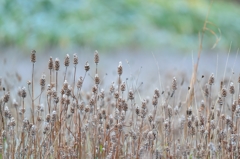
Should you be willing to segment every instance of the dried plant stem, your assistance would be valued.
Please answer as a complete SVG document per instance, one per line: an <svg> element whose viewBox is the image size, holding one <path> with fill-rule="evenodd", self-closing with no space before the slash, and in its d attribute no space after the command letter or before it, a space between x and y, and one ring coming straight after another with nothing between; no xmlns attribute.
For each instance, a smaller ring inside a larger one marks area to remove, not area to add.
<svg viewBox="0 0 240 159"><path fill-rule="evenodd" d="M32 64L32 79L31 83L32 87L32 96L31 94L32 100L31 98L32 102L32 116L33 124L35 124L34 117L34 111L35 113L34 108L34 61Z"/></svg>

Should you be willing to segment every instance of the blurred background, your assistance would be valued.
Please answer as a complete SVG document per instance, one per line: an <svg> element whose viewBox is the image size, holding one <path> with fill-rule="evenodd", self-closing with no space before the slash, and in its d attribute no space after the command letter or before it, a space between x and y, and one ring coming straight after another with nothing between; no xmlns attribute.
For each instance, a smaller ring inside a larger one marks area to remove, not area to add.
<svg viewBox="0 0 240 159"><path fill-rule="evenodd" d="M21 0L0 0L0 42L1 50L17 50L20 52L25 52L29 54L31 49L35 49L39 52L46 52L50 50L59 50L66 53L70 50L78 49L83 50L101 50L101 53L108 53L126 50L133 53L138 51L147 52L159 50L167 50L167 52L172 52L189 53L197 51L199 42L199 33L202 29L210 4L210 0L150 0L146 1L140 0L121 0L117 1L103 0L99 1L89 0L82 0L76 1L70 0L66 1L62 0L37 0L33 1ZM224 52L228 49L231 43L234 51L240 46L240 0L214 0L209 17L208 29L209 28L204 39L204 49L211 49L215 42L221 38L214 50Z"/></svg>

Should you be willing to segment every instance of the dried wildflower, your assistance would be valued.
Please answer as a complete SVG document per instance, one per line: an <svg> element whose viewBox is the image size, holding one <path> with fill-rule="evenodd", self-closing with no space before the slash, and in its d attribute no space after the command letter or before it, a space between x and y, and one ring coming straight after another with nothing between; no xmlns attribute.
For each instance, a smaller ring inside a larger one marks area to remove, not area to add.
<svg viewBox="0 0 240 159"><path fill-rule="evenodd" d="M227 92L226 88L222 88L221 93L221 97L226 97L227 96Z"/></svg>
<svg viewBox="0 0 240 159"><path fill-rule="evenodd" d="M79 90L82 86L83 82L83 78L84 77L80 76L77 82L77 87Z"/></svg>
<svg viewBox="0 0 240 159"><path fill-rule="evenodd" d="M9 101L10 93L8 92L4 95L3 99L4 103L7 103Z"/></svg>
<svg viewBox="0 0 240 159"><path fill-rule="evenodd" d="M208 84L211 86L214 82L214 77L213 73L212 73L208 81Z"/></svg>
<svg viewBox="0 0 240 159"><path fill-rule="evenodd" d="M177 90L177 82L175 77L173 77L172 84L172 89L173 91Z"/></svg>
<svg viewBox="0 0 240 159"><path fill-rule="evenodd" d="M128 98L131 100L135 99L134 98L133 90L131 88L128 93Z"/></svg>
<svg viewBox="0 0 240 159"><path fill-rule="evenodd" d="M154 91L154 93L157 97L158 99L160 96L160 92L158 88L157 87Z"/></svg>
<svg viewBox="0 0 240 159"><path fill-rule="evenodd" d="M153 106L156 106L158 103L158 98L156 94L153 96L152 102Z"/></svg>
<svg viewBox="0 0 240 159"><path fill-rule="evenodd" d="M55 63L54 67L55 65L55 70L58 71L59 71L60 67L60 63L58 58L55 59Z"/></svg>
<svg viewBox="0 0 240 159"><path fill-rule="evenodd" d="M126 86L125 82L122 82L122 84L120 86L122 92L124 92L126 88Z"/></svg>
<svg viewBox="0 0 240 159"><path fill-rule="evenodd" d="M110 87L110 93L113 93L115 89L114 84L114 83L113 81Z"/></svg>
<svg viewBox="0 0 240 159"><path fill-rule="evenodd" d="M77 65L78 63L78 58L77 54L74 54L73 57L73 61L74 65Z"/></svg>
<svg viewBox="0 0 240 159"><path fill-rule="evenodd" d="M95 50L94 57L94 61L97 65L99 62L99 55L97 50Z"/></svg>
<svg viewBox="0 0 240 159"><path fill-rule="evenodd" d="M218 103L221 107L223 105L223 101L222 97L219 97L217 103L218 101Z"/></svg>
<svg viewBox="0 0 240 159"><path fill-rule="evenodd" d="M40 80L40 83L42 90L45 86L46 82L45 75L43 73L42 76Z"/></svg>
<svg viewBox="0 0 240 159"><path fill-rule="evenodd" d="M51 70L52 70L54 66L53 65L53 61L52 57L50 57L48 65L48 69Z"/></svg>
<svg viewBox="0 0 240 159"><path fill-rule="evenodd" d="M36 51L34 50L32 50L31 55L31 62L34 63L36 62Z"/></svg>
<svg viewBox="0 0 240 159"><path fill-rule="evenodd" d="M69 54L67 54L65 58L64 64L67 68L69 66L70 62Z"/></svg>
<svg viewBox="0 0 240 159"><path fill-rule="evenodd" d="M118 75L121 76L123 71L122 66L122 62L120 60L118 68Z"/></svg>
<svg viewBox="0 0 240 159"><path fill-rule="evenodd" d="M88 62L88 60L85 65L85 70L86 72L90 70L90 66Z"/></svg>
<svg viewBox="0 0 240 159"><path fill-rule="evenodd" d="M95 74L95 83L97 86L100 82L100 80L98 74Z"/></svg>
<svg viewBox="0 0 240 159"><path fill-rule="evenodd" d="M234 85L232 81L230 84L229 90L230 94L234 94L235 92Z"/></svg>
<svg viewBox="0 0 240 159"><path fill-rule="evenodd" d="M25 87L22 87L21 92L22 99L23 98L25 98L27 94L26 95L26 91Z"/></svg>

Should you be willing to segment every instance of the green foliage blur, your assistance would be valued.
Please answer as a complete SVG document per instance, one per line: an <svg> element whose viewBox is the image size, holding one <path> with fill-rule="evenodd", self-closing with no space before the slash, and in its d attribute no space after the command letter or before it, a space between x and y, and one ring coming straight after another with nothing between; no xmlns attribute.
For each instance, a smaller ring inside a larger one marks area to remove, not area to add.
<svg viewBox="0 0 240 159"><path fill-rule="evenodd" d="M62 48L77 47L92 48L100 50L121 49L127 48L150 49L173 48L185 50L196 48L199 42L199 33L201 30L210 5L209 0L144 0L81 0L77 1L69 0L36 0L32 1L26 0L1 0L0 5L0 47L12 47L25 49L40 48L45 49L57 47ZM210 23L208 25L212 33L207 32L204 41L204 45L209 48L214 45L216 40L214 34L219 37L221 36L221 40L217 46L220 49L228 49L232 41L232 48L238 48L240 43L240 4L232 1L223 1L215 0L211 9L209 17Z"/></svg>

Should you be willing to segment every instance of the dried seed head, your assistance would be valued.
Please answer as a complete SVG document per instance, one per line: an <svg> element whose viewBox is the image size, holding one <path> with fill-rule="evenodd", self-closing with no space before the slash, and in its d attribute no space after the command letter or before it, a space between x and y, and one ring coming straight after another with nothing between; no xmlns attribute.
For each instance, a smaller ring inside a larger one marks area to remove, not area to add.
<svg viewBox="0 0 240 159"><path fill-rule="evenodd" d="M32 50L31 55L31 62L35 63L36 61L36 51L34 50Z"/></svg>
<svg viewBox="0 0 240 159"><path fill-rule="evenodd" d="M122 62L120 60L118 68L118 75L121 76L123 71L122 66Z"/></svg>
<svg viewBox="0 0 240 159"><path fill-rule="evenodd" d="M114 84L114 83L113 81L110 87L110 93L113 93L115 89Z"/></svg>
<svg viewBox="0 0 240 159"><path fill-rule="evenodd" d="M55 61L55 70L58 71L59 71L60 66L60 62L58 58L56 58Z"/></svg>
<svg viewBox="0 0 240 159"><path fill-rule="evenodd" d="M95 83L97 86L100 82L100 80L98 74L95 74Z"/></svg>
<svg viewBox="0 0 240 159"><path fill-rule="evenodd" d="M158 99L160 96L160 92L158 88L157 87L154 91L154 93L157 97Z"/></svg>
<svg viewBox="0 0 240 159"><path fill-rule="evenodd" d="M10 93L8 92L4 95L3 99L4 103L7 103L9 101Z"/></svg>
<svg viewBox="0 0 240 159"><path fill-rule="evenodd" d="M69 66L70 62L69 54L67 54L65 58L64 64L67 68Z"/></svg>
<svg viewBox="0 0 240 159"><path fill-rule="evenodd" d="M234 101L232 105L232 112L234 113L236 109L237 105L237 101Z"/></svg>
<svg viewBox="0 0 240 159"><path fill-rule="evenodd" d="M83 82L83 77L82 76L80 77L79 78L77 82L77 87L79 90L82 86Z"/></svg>
<svg viewBox="0 0 240 159"><path fill-rule="evenodd" d="M172 84L172 89L173 91L177 90L177 82L175 77L173 77Z"/></svg>
<svg viewBox="0 0 240 159"><path fill-rule="evenodd" d="M25 98L27 94L26 95L26 91L25 87L22 87L21 92L22 99L23 98Z"/></svg>
<svg viewBox="0 0 240 159"><path fill-rule="evenodd" d="M222 88L221 93L221 97L226 97L227 96L227 92L226 88Z"/></svg>
<svg viewBox="0 0 240 159"><path fill-rule="evenodd" d="M138 116L140 112L140 110L138 106L137 106L135 111Z"/></svg>
<svg viewBox="0 0 240 159"><path fill-rule="evenodd" d="M97 65L99 62L99 55L97 49L94 54L94 60Z"/></svg>
<svg viewBox="0 0 240 159"><path fill-rule="evenodd" d="M78 63L78 58L77 54L74 54L73 57L73 61L74 65L77 65Z"/></svg>
<svg viewBox="0 0 240 159"><path fill-rule="evenodd" d="M155 107L158 103L158 98L156 94L153 96L152 103Z"/></svg>
<svg viewBox="0 0 240 159"><path fill-rule="evenodd" d="M134 98L133 90L130 89L128 94L128 98L131 100L135 99Z"/></svg>
<svg viewBox="0 0 240 159"><path fill-rule="evenodd" d="M35 125L32 125L31 128L31 135L34 136L36 135L36 131L37 129Z"/></svg>
<svg viewBox="0 0 240 159"><path fill-rule="evenodd" d="M88 61L87 61L85 65L85 70L86 72L90 70L90 67Z"/></svg>
<svg viewBox="0 0 240 159"><path fill-rule="evenodd" d="M213 73L212 73L209 79L208 84L211 85L214 83L214 77Z"/></svg>
<svg viewBox="0 0 240 159"><path fill-rule="evenodd" d="M230 94L234 94L235 92L234 85L232 81L230 84L229 90Z"/></svg>
<svg viewBox="0 0 240 159"><path fill-rule="evenodd" d="M120 87L122 92L124 92L126 88L125 82L122 82L121 86Z"/></svg>
<svg viewBox="0 0 240 159"><path fill-rule="evenodd" d="M119 94L117 90L114 94L114 98L117 99L119 98Z"/></svg>
<svg viewBox="0 0 240 159"><path fill-rule="evenodd" d="M50 57L48 65L48 69L51 70L52 70L54 66L53 65L53 61L52 57Z"/></svg>
<svg viewBox="0 0 240 159"><path fill-rule="evenodd" d="M154 115L150 114L148 116L148 121L151 123L153 120L153 116Z"/></svg>
<svg viewBox="0 0 240 159"><path fill-rule="evenodd" d="M65 90L65 92L68 88L68 83L66 79L63 84L63 90Z"/></svg>
<svg viewBox="0 0 240 159"><path fill-rule="evenodd" d="M218 99L218 103L221 107L223 105L223 101L222 97L219 97Z"/></svg>
<svg viewBox="0 0 240 159"><path fill-rule="evenodd" d="M46 83L45 76L43 73L42 76L40 80L41 89L42 88L44 88Z"/></svg>

